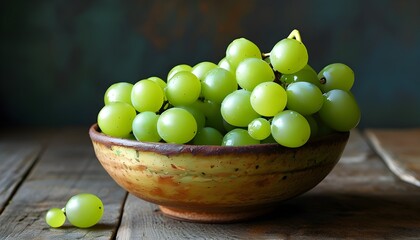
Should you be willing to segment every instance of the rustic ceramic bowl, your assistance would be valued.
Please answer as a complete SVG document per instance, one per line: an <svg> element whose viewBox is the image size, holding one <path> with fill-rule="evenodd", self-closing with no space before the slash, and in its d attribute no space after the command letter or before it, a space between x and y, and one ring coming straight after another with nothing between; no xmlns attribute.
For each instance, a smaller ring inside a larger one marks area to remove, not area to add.
<svg viewBox="0 0 420 240"><path fill-rule="evenodd" d="M299 148L288 148L275 144L266 144L238 147L214 146L182 145L159 143L150 143L110 137L101 133L96 124L91 127L89 132L97 158L108 173L119 185L132 194L144 200L157 204L165 215L182 220L205 222L230 222L249 219L270 212L283 201L299 195L311 189L327 176L340 158L349 137L349 133L336 133L327 137L310 142Z"/></svg>

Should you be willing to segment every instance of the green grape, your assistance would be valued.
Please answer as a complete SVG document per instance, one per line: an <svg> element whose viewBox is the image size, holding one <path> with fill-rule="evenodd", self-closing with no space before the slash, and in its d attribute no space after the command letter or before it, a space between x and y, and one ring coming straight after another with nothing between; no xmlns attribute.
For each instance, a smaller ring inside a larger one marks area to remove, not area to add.
<svg viewBox="0 0 420 240"><path fill-rule="evenodd" d="M146 80L150 80L158 84L161 88L163 90L165 89L167 84L166 83L164 80L158 77L150 77Z"/></svg>
<svg viewBox="0 0 420 240"><path fill-rule="evenodd" d="M305 116L304 116L308 122L310 127L311 135L310 133L310 138L313 138L317 136L318 135L318 131L319 129L317 121L314 117L314 115L307 115Z"/></svg>
<svg viewBox="0 0 420 240"><path fill-rule="evenodd" d="M166 96L169 102L174 106L188 105L191 104L197 100L200 94L201 90L201 85L200 81L192 72L182 71L175 74L167 84L166 91L165 89Z"/></svg>
<svg viewBox="0 0 420 240"><path fill-rule="evenodd" d="M243 38L239 38L234 40L228 45L226 52L226 58L233 68L236 68L239 64L242 61L247 58L257 58L262 59L261 52L257 46L252 42L247 39Z"/></svg>
<svg viewBox="0 0 420 240"><path fill-rule="evenodd" d="M270 53L270 61L274 69L283 74L291 74L296 72L300 70L307 64L308 60L308 53L306 48L304 44L298 40L286 38L278 42L273 48Z"/></svg>
<svg viewBox="0 0 420 240"><path fill-rule="evenodd" d="M130 105L126 103L122 102L115 102L104 106L100 111L98 115L97 121L99 127L104 134L114 137L118 137L123 138L128 137L131 131L132 127L132 123L136 115L135 109Z"/></svg>
<svg viewBox="0 0 420 240"><path fill-rule="evenodd" d="M237 128L228 132L223 138L222 145L225 146L238 146L253 145L258 144L261 142L260 141L253 138L249 135L247 130L238 128Z"/></svg>
<svg viewBox="0 0 420 240"><path fill-rule="evenodd" d="M186 64L182 64L178 65L172 68L169 72L167 78L167 82L169 82L172 77L177 73L183 71L191 72L192 71L192 67Z"/></svg>
<svg viewBox="0 0 420 240"><path fill-rule="evenodd" d="M210 62L201 62L197 64L192 68L192 73L201 81L202 81L208 72L213 69L219 66L214 63Z"/></svg>
<svg viewBox="0 0 420 240"><path fill-rule="evenodd" d="M49 209L45 217L45 220L48 225L54 228L56 228L60 227L65 223L66 219L65 213L60 209L56 208L52 208L50 209Z"/></svg>
<svg viewBox="0 0 420 240"><path fill-rule="evenodd" d="M191 113L196 121L197 125L197 129L200 129L204 127L206 123L206 118L202 110L199 105L195 104L190 104L192 105L184 106L180 106L178 107L186 110Z"/></svg>
<svg viewBox="0 0 420 240"><path fill-rule="evenodd" d="M126 139L131 140L137 140L133 133L131 132L127 137L123 137Z"/></svg>
<svg viewBox="0 0 420 240"><path fill-rule="evenodd" d="M268 63L261 59L255 58L247 58L240 62L236 70L236 79L240 87L246 90L251 91L259 84L263 82L270 82L274 81L275 77L274 73L272 69Z"/></svg>
<svg viewBox="0 0 420 240"><path fill-rule="evenodd" d="M288 85L286 90L287 96L287 105L286 105L289 110L293 110L298 112L303 115L310 115L317 112L322 106L324 101L322 92L318 87L311 83L307 82L295 82Z"/></svg>
<svg viewBox="0 0 420 240"><path fill-rule="evenodd" d="M285 89L280 85L274 82L263 82L254 88L251 94L250 99L251 105L254 110L259 114L263 116L273 116L280 112L285 108L287 101L287 95Z"/></svg>
<svg viewBox="0 0 420 240"><path fill-rule="evenodd" d="M74 196L70 198L65 207L65 211L67 218L71 224L77 227L82 228L87 228L92 226L98 223L102 217L104 211L104 207L102 201L95 195L88 193L82 193Z"/></svg>
<svg viewBox="0 0 420 240"><path fill-rule="evenodd" d="M124 102L130 104L131 104L131 93L133 86L133 84L124 82L118 82L120 83L115 83L110 86L106 91L104 97L104 101L105 105L106 105L112 102Z"/></svg>
<svg viewBox="0 0 420 240"><path fill-rule="evenodd" d="M135 118L134 118L132 126L132 130L136 140L140 141L151 142L159 142L161 139L157 131L157 122L159 118L159 117L156 113L148 111L147 111L139 113Z"/></svg>
<svg viewBox="0 0 420 240"><path fill-rule="evenodd" d="M228 132L238 127L232 125L228 123L223 119L223 125L225 132Z"/></svg>
<svg viewBox="0 0 420 240"><path fill-rule="evenodd" d="M164 104L166 100L167 101L167 99L165 93L165 89L167 85L167 83L162 79L158 77L150 77L146 79L149 80L150 80L158 84L161 88L164 94ZM163 106L163 109L167 109L167 107ZM167 104L167 102L165 103Z"/></svg>
<svg viewBox="0 0 420 240"><path fill-rule="evenodd" d="M317 125L317 131L315 137L320 137L329 135L335 132L337 132L336 131L324 123L321 119L319 115L319 113L313 115ZM312 134L311 135L312 137Z"/></svg>
<svg viewBox="0 0 420 240"><path fill-rule="evenodd" d="M186 64L175 65L168 73L166 82L158 77L150 77L133 84L123 82L115 83L108 88L104 96L105 105L98 114L98 125L102 132L110 136L150 142L158 142L162 140L168 143L183 144L240 146L260 143L275 143L294 148L304 145L309 139L328 134L335 131L348 131L357 126L360 120L360 110L355 99L350 91L354 82L354 71L343 63L334 63L324 67L318 74L308 63L308 52L297 30L293 30L287 38L276 43L269 53L263 55L257 45L245 38L234 39L227 47L225 57L217 64L207 61L201 62L192 67ZM161 115L156 114L163 111Z"/></svg>
<svg viewBox="0 0 420 240"><path fill-rule="evenodd" d="M184 109L176 107L173 107L163 112L160 116L157 123L157 129L159 134L162 139L168 143L184 144L192 140L197 132L197 124L195 119L191 113Z"/></svg>
<svg viewBox="0 0 420 240"><path fill-rule="evenodd" d="M205 127L201 129L197 132L197 133L193 140L193 144L198 145L220 145L222 144L223 136L217 129L210 127Z"/></svg>
<svg viewBox="0 0 420 240"><path fill-rule="evenodd" d="M339 89L349 91L352 87L354 83L354 73L352 69L346 65L341 63L334 63L325 67L318 73L318 77L321 84L321 89L324 93L334 89Z"/></svg>
<svg viewBox="0 0 420 240"><path fill-rule="evenodd" d="M205 77L202 81L202 94L205 99L212 101L216 103L221 103L226 96L236 90L237 90L238 86L234 75L230 72L222 68L217 67L209 71Z"/></svg>
<svg viewBox="0 0 420 240"><path fill-rule="evenodd" d="M318 79L318 74L311 66L307 65L304 68L294 73L290 74L284 74L280 77L280 81L289 84L295 82L307 82L311 83L315 85L319 88L321 87L321 84Z"/></svg>
<svg viewBox="0 0 420 240"><path fill-rule="evenodd" d="M205 126L210 127L212 127L216 129L221 133L225 133L225 129L223 123L223 118L220 111L221 107L220 103L216 103L212 101L206 100L203 101L198 101L194 103L199 109L201 109L205 116L206 122L205 120L206 124Z"/></svg>
<svg viewBox="0 0 420 240"><path fill-rule="evenodd" d="M322 121L331 128L337 131L348 131L356 127L360 121L360 117L361 113L357 103L354 97L348 92L343 90L338 89L334 89L324 94L324 102L322 107L319 111L319 115Z"/></svg>
<svg viewBox="0 0 420 240"><path fill-rule="evenodd" d="M146 80L141 80L136 83L133 87L131 94L131 100L134 107L138 112L142 112L147 111L155 112L159 111L163 104L164 100L164 92L158 83L151 80L145 79Z"/></svg>
<svg viewBox="0 0 420 240"><path fill-rule="evenodd" d="M226 58L224 58L220 60L218 64L219 67L225 69L229 71L233 74L235 74L236 70L234 66L233 67Z"/></svg>
<svg viewBox="0 0 420 240"><path fill-rule="evenodd" d="M251 92L241 89L242 90L237 90L233 92L226 96L221 105L221 109L220 109L223 119L228 123L234 126L241 127L247 127L250 122L254 119L261 116L252 108L250 100Z"/></svg>
<svg viewBox="0 0 420 240"><path fill-rule="evenodd" d="M270 136L271 132L271 128L270 123L269 121L263 118L256 118L258 119L254 119L248 126L248 132L251 137L257 140L261 140L265 139Z"/></svg>
<svg viewBox="0 0 420 240"><path fill-rule="evenodd" d="M290 110L286 110L276 115L272 120L271 127L271 133L274 138L279 144L287 147L294 148L299 147L305 144L308 140L310 136L310 126L307 120L302 115L297 112Z"/></svg>

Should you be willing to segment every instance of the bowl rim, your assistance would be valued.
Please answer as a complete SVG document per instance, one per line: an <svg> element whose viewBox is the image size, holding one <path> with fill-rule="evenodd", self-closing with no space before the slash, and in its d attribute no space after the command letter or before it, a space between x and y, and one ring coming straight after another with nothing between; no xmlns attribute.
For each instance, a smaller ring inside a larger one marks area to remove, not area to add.
<svg viewBox="0 0 420 240"><path fill-rule="evenodd" d="M98 142L110 148L113 146L123 146L132 148L136 150L145 151L157 152L161 154L188 153L204 155L238 154L261 153L286 152L295 151L305 148L311 148L328 143L334 143L348 140L351 131L343 132L335 132L331 134L314 139L310 139L307 143L300 147L296 148L289 148L276 143L268 143L243 146L230 146L208 145L199 145L177 144L158 142L144 142L136 140L113 137L107 135L101 132L97 123L94 123L89 129L89 136L93 142Z"/></svg>

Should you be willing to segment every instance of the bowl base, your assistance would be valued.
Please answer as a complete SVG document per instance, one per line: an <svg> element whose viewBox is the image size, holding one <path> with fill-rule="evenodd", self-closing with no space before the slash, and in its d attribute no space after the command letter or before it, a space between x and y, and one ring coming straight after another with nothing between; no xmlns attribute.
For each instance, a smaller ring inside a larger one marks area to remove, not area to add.
<svg viewBox="0 0 420 240"><path fill-rule="evenodd" d="M178 220L191 222L208 223L231 223L249 220L255 218L259 217L268 213L269 211L268 209L256 210L250 210L238 212L205 212L189 210L177 208L173 208L162 206L160 204L159 208L164 215L171 218Z"/></svg>

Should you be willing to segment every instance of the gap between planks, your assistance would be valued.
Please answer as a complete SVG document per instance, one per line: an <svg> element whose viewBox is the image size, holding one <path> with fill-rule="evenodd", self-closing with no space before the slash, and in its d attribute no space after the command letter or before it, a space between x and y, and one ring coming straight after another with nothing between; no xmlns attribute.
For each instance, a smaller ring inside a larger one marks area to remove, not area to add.
<svg viewBox="0 0 420 240"><path fill-rule="evenodd" d="M29 141L27 140L23 142L14 140L7 140L1 137L0 144L0 216L6 206L10 201L17 190L23 182L41 155L44 149L44 144L34 141Z"/></svg>
<svg viewBox="0 0 420 240"><path fill-rule="evenodd" d="M114 182L104 170L95 156L88 134L88 128L84 129L66 129L54 131L45 150L36 162L25 179L14 194L10 202L4 209L0 216L0 239L7 239L114 239L121 218L122 210L127 193ZM90 192L99 196L103 201L105 208L104 216L98 224L88 229L81 229L71 226L69 222L57 229L51 228L44 221L46 211L52 207L62 208L70 197L80 192Z"/></svg>
<svg viewBox="0 0 420 240"><path fill-rule="evenodd" d="M402 180L418 187L420 187L420 128L413 129L366 129L365 134L377 153L383 160L391 171Z"/></svg>
<svg viewBox="0 0 420 240"><path fill-rule="evenodd" d="M185 222L171 219L162 215L156 204L146 202L130 194L126 201L122 221L117 233L117 239L259 239L285 239L296 238L313 239L340 238L355 239L414 238L420 234L420 217L417 213L420 209L417 200L420 196L420 190L413 186L402 182L390 172L385 165L369 146L366 139L358 130L353 130L350 136L349 142L340 161L330 174L318 186L299 197L281 203L271 214L255 220L245 222L229 224L205 224Z"/></svg>

